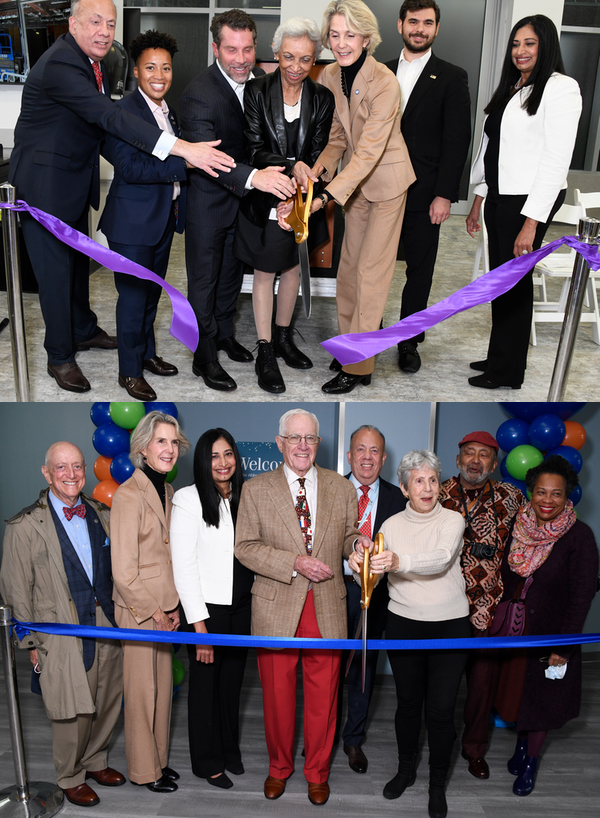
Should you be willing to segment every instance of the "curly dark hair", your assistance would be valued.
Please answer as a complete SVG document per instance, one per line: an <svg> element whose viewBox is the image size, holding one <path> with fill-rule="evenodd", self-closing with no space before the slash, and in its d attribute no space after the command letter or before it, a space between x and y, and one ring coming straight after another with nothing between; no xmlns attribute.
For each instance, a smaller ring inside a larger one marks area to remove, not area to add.
<svg viewBox="0 0 600 818"><path fill-rule="evenodd" d="M579 483L578 476L573 466L563 457L559 455L550 455L536 467L533 468L528 471L525 478L526 485L529 492L533 492L534 487L539 477L544 474L551 474L558 475L564 478L566 482L566 492L567 498L571 494Z"/></svg>
<svg viewBox="0 0 600 818"><path fill-rule="evenodd" d="M173 57L178 50L177 43L175 39L171 35L152 30L141 33L135 38L131 42L129 46L129 53L135 64L144 51L150 49L164 49Z"/></svg>
<svg viewBox="0 0 600 818"><path fill-rule="evenodd" d="M240 9L233 9L214 16L210 28L214 43L219 47L221 43L222 35L222 29L225 25L233 30L249 30L252 32L254 41L256 44L257 36L257 29L256 24L252 17L246 12Z"/></svg>

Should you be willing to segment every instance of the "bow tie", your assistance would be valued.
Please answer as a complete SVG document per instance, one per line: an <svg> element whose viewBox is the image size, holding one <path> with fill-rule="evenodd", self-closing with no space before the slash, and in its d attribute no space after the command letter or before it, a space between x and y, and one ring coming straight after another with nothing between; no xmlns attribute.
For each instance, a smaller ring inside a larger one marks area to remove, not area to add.
<svg viewBox="0 0 600 818"><path fill-rule="evenodd" d="M69 521L76 515L81 518L86 518L86 508L83 503L78 505L71 508L69 507L63 507L63 511L67 520Z"/></svg>

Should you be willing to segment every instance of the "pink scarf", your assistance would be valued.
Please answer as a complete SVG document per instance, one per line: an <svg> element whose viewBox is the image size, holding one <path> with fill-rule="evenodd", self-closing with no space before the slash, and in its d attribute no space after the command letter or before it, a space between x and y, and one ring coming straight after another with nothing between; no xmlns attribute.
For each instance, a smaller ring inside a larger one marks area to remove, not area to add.
<svg viewBox="0 0 600 818"><path fill-rule="evenodd" d="M550 554L556 541L570 530L577 518L571 501L567 500L565 507L559 515L551 521L538 526L536 516L530 501L520 509L516 518L508 560L511 570L523 577L528 577L532 574L543 564Z"/></svg>

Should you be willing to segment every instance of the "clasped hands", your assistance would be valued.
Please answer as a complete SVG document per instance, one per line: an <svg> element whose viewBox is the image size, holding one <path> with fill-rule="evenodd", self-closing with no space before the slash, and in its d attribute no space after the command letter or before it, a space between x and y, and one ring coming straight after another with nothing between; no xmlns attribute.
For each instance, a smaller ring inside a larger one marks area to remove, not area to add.
<svg viewBox="0 0 600 818"><path fill-rule="evenodd" d="M319 178L324 171L324 167L321 163L316 163L311 170L304 162L299 161L295 165L292 172L297 185L301 188L302 192L306 193L309 178L315 185L319 180ZM279 226L286 231L292 231L292 228L286 220L292 210L293 206L292 202L280 202L277 206L277 217ZM324 207L323 203L321 198L313 199L310 210L310 214Z"/></svg>
<svg viewBox="0 0 600 818"><path fill-rule="evenodd" d="M364 548L368 547L370 555L369 570L374 574L382 574L388 572L395 572L399 570L399 555L392 551L385 550L377 554L373 555L373 542L369 540L365 545L363 541L368 538L359 537L355 545L355 549L348 559L348 564L353 572L360 574L361 569L361 565L364 561Z"/></svg>

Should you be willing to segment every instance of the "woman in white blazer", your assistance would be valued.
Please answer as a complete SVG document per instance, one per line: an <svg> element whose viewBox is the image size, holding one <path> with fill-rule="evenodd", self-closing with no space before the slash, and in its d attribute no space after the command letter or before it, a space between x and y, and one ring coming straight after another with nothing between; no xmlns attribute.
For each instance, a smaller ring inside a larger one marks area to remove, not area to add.
<svg viewBox="0 0 600 818"><path fill-rule="evenodd" d="M565 74L556 27L545 15L532 15L517 22L510 35L499 85L485 111L487 115L481 144L471 172L475 198L466 222L468 232L472 237L480 228L479 221L482 201L486 198L485 217L489 240L490 267L494 268L513 258L539 249L549 224L565 198L567 174L572 156L582 104L578 83ZM486 360L472 363L470 367L483 373L468 380L471 385L490 389L503 386L519 389L524 379L533 307L533 283L530 271L508 292L492 301L492 327Z"/></svg>
<svg viewBox="0 0 600 818"><path fill-rule="evenodd" d="M230 433L220 427L206 431L197 442L194 458L194 484L176 492L173 499L173 510L170 530L174 580L188 624L198 633L250 634L252 573L234 558L234 532L243 478L240 456L235 442ZM191 761L194 774L221 788L234 786L224 770L238 775L244 772L239 745L239 701L248 648L202 645L189 645L190 673L189 681L188 722Z"/></svg>

